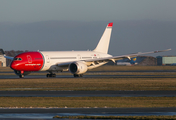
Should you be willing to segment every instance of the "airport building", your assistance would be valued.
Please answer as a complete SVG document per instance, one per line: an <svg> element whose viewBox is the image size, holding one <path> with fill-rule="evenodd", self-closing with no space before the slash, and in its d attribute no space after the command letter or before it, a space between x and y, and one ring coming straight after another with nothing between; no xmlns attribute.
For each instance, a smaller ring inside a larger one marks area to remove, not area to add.
<svg viewBox="0 0 176 120"><path fill-rule="evenodd" d="M156 57L157 59L157 65L176 65L176 56L158 56Z"/></svg>
<svg viewBox="0 0 176 120"><path fill-rule="evenodd" d="M3 55L0 55L0 67L6 67L6 57L5 59Z"/></svg>
<svg viewBox="0 0 176 120"><path fill-rule="evenodd" d="M136 59L135 64L132 65L146 66L156 66L157 64L157 59L155 57L149 56L140 56L136 57ZM126 58L126 59L119 60L117 61L117 65L127 65L127 66L131 65L130 62L130 60Z"/></svg>

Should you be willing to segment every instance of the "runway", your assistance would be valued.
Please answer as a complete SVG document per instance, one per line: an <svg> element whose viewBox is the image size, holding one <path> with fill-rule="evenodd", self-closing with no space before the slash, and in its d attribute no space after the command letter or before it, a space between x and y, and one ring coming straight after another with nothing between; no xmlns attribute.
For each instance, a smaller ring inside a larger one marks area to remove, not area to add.
<svg viewBox="0 0 176 120"><path fill-rule="evenodd" d="M133 78L176 78L176 75L103 75L99 74L97 75L84 75L83 78L110 78L108 77L113 78L118 78L116 77L121 78L130 78L128 77ZM26 76L22 79L41 79L39 78L44 79L49 79L51 78L46 78L46 76L44 75L29 75L27 76ZM2 75L4 76L0 76L0 79L19 79L19 77L15 75L9 75L11 76L7 75ZM64 78L75 78L71 75L58 75L54 78L51 79Z"/></svg>
<svg viewBox="0 0 176 120"><path fill-rule="evenodd" d="M175 115L176 113L176 109L174 108L44 108L46 109L37 108L35 109L31 108L29 109L0 109L0 119L6 120L17 119L40 119L44 120L53 119L53 117L57 115L60 116L147 116L156 115L154 116L161 115Z"/></svg>
<svg viewBox="0 0 176 120"><path fill-rule="evenodd" d="M0 113L72 113L89 114L94 114L98 113L101 114L99 113L110 114L119 114L136 113L146 113L144 112L148 113L151 112L149 113L160 112L162 113L167 112L176 112L176 108L174 107L170 107L165 108L12 108L6 109L2 108L0 109Z"/></svg>
<svg viewBox="0 0 176 120"><path fill-rule="evenodd" d="M18 118L25 119L52 119L52 117L56 115L63 116L85 115L92 116L90 115L109 116L125 116L129 115L133 116L152 115L176 115L176 109L175 107L171 108L166 107L168 108L0 108L0 119L4 119L4 118L8 119L13 118L20 119ZM0 91L0 97L176 97L176 91ZM127 78L131 77L132 78L168 78L173 77L171 78L176 78L176 75L104 75L100 74L103 72L96 72L96 74L94 74L90 72L87 72L91 74L88 74L83 76L83 80L85 78L110 78L108 77L114 78L118 77ZM45 75L28 75L30 76L25 76L24 80L27 79L36 79L40 78L45 79L51 79L46 77ZM1 75L0 79L19 79L19 77L14 75ZM58 75L57 74L56 79L61 78L73 78L73 76L71 75ZM176 72L174 71L159 71L162 72ZM51 78L54 79L56 78Z"/></svg>
<svg viewBox="0 0 176 120"><path fill-rule="evenodd" d="M176 91L0 91L0 97L175 97L176 95Z"/></svg>
<svg viewBox="0 0 176 120"><path fill-rule="evenodd" d="M151 77L160 78L176 78L176 74L170 75L161 75L163 74L157 75L154 74L150 75L146 75L134 74L134 75L132 74L128 75L128 73L175 73L176 71L176 70L141 70L137 71L87 71L87 72L84 76L83 74L83 78L107 78L109 77L114 78L118 77L123 78L130 78L128 77L135 78L153 78ZM46 77L46 74L48 74L48 72L43 71L45 72L32 72L35 73L39 73L39 75L32 75L30 74L24 77L24 79L40 79L38 78L46 79L50 79ZM1 74L0 79L19 79L19 76L15 75L2 75ZM74 78L73 75L56 75L55 79L56 78ZM0 72L1 73L9 74L13 74L15 72ZM121 75L120 73L127 73L127 75L123 75L123 74ZM68 72L63 72L66 73L70 73ZM40 74L42 73L43 75Z"/></svg>

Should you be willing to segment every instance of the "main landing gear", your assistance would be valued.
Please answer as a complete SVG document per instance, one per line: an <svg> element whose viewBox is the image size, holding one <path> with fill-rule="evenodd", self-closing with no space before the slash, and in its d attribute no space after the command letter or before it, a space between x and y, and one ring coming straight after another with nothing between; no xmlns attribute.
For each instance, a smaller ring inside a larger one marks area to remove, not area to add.
<svg viewBox="0 0 176 120"><path fill-rule="evenodd" d="M56 77L56 74L50 73L51 74L47 74L46 77Z"/></svg>
<svg viewBox="0 0 176 120"><path fill-rule="evenodd" d="M83 74L74 74L74 77L83 77Z"/></svg>
<svg viewBox="0 0 176 120"><path fill-rule="evenodd" d="M52 73L48 74L47 73L46 77L56 77L56 74ZM77 77L83 77L83 74L75 74L72 76Z"/></svg>

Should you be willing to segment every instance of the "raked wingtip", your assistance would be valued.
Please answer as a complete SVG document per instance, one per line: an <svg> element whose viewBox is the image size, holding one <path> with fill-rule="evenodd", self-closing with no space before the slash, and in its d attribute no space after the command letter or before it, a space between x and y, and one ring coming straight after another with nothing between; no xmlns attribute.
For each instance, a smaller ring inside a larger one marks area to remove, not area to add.
<svg viewBox="0 0 176 120"><path fill-rule="evenodd" d="M170 51L172 49L170 48L168 49L162 51Z"/></svg>

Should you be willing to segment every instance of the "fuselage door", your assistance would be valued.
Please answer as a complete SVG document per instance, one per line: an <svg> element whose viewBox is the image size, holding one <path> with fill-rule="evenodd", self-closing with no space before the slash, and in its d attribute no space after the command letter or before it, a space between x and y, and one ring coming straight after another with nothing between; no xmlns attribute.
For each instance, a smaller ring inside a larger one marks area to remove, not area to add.
<svg viewBox="0 0 176 120"><path fill-rule="evenodd" d="M79 53L77 56L78 61L79 60L81 60L81 55Z"/></svg>
<svg viewBox="0 0 176 120"><path fill-rule="evenodd" d="M48 55L46 55L46 62L49 63L50 61L50 59Z"/></svg>

